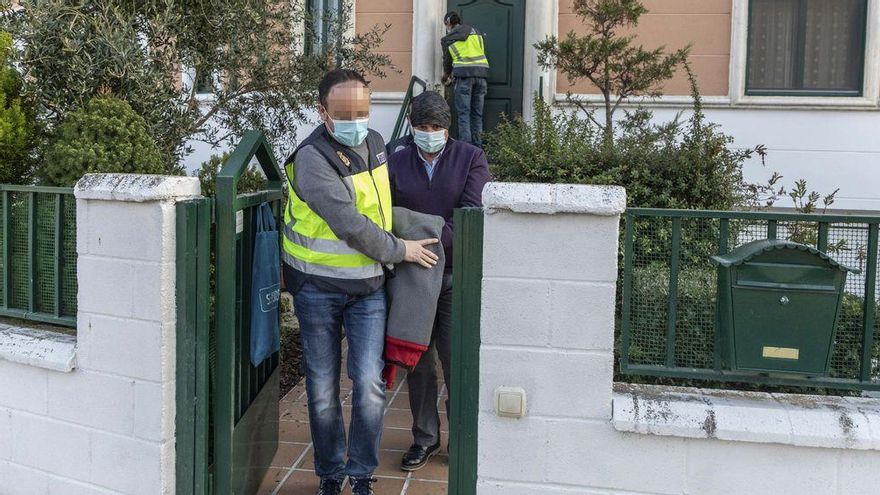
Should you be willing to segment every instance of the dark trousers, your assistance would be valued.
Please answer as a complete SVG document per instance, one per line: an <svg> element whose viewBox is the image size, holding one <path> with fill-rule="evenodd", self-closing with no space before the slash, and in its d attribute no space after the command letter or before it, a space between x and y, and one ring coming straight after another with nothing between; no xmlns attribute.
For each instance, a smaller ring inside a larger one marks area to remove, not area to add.
<svg viewBox="0 0 880 495"><path fill-rule="evenodd" d="M445 384L450 395L451 345L452 289L452 274L444 274L442 287L438 302L437 313L430 346L413 371L409 373L407 378L411 411L413 416L413 425L412 430L415 444L425 447L430 447L440 442L440 421L438 409L438 386L436 361L439 354ZM446 405L447 414L449 411L449 402L447 398Z"/></svg>
<svg viewBox="0 0 880 495"><path fill-rule="evenodd" d="M487 91L487 82L486 78L467 77L465 78L456 78L454 86L454 103L458 117L458 129L459 139L482 148L483 113L484 101Z"/></svg>

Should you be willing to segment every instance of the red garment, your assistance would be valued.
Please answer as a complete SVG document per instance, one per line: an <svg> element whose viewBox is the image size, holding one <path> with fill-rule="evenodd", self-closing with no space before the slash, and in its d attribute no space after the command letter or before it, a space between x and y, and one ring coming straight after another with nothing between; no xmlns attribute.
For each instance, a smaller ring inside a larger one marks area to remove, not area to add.
<svg viewBox="0 0 880 495"><path fill-rule="evenodd" d="M386 365L383 371L383 377L386 382L386 389L390 390L393 386L396 375L396 367L399 366L411 371L418 363L424 352L428 350L428 346L421 345L411 342L400 340L386 335L385 342L385 359Z"/></svg>

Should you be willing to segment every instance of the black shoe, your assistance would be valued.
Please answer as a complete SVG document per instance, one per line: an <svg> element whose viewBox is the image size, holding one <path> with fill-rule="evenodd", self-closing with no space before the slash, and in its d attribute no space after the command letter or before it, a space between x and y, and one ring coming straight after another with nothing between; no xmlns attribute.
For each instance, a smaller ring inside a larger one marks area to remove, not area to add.
<svg viewBox="0 0 880 495"><path fill-rule="evenodd" d="M438 453L440 448L440 441L438 443L430 447L424 447L414 444L410 448L403 456L401 464L401 469L405 471L416 471L422 468L428 463L429 459Z"/></svg>
<svg viewBox="0 0 880 495"><path fill-rule="evenodd" d="M322 478L316 495L340 495L342 491L343 484L343 480L336 479L330 478Z"/></svg>
<svg viewBox="0 0 880 495"><path fill-rule="evenodd" d="M369 478L349 479L352 487L352 495L374 495L373 486L378 480L372 477L367 477Z"/></svg>

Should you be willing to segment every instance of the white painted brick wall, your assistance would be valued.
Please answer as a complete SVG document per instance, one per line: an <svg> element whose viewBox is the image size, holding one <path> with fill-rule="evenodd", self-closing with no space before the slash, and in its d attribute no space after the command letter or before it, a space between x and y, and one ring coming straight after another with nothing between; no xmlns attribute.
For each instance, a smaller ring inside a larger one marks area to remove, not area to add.
<svg viewBox="0 0 880 495"><path fill-rule="evenodd" d="M68 374L0 359L0 495L52 495L167 494L174 493L175 339L175 201L198 194L198 179L145 176L87 176L77 185L78 302L76 368Z"/></svg>
<svg viewBox="0 0 880 495"><path fill-rule="evenodd" d="M598 495L861 495L880 492L880 453L870 432L880 431L876 403L864 404L862 415L847 414L852 421L846 447L829 439L826 448L818 448L823 440L811 432L839 428L840 416L833 407L818 414L814 407L795 408L779 403L743 413L742 406L714 397L712 408L725 419L717 425L714 438L696 436L693 431L640 433L618 431L612 424L612 375L619 216L623 192L602 188L538 185L490 184L483 196L488 209L485 219L481 329L478 493L482 495L569 494ZM494 393L499 386L522 387L527 393L527 410L523 420L500 418L494 412ZM798 438L817 444L811 447L797 446ZM618 401L622 412L632 405ZM779 424L793 425L782 433Z"/></svg>

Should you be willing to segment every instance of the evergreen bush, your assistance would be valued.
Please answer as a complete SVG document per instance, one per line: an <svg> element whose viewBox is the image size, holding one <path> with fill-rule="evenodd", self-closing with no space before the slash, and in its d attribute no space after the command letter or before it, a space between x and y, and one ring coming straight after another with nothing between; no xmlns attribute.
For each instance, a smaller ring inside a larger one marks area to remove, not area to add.
<svg viewBox="0 0 880 495"><path fill-rule="evenodd" d="M160 174L166 173L162 158L148 131L143 118L136 113L127 102L111 97L98 97L91 100L82 109L69 113L53 135L45 153L44 162L37 171L45 185L72 187L85 173L127 173Z"/></svg>

